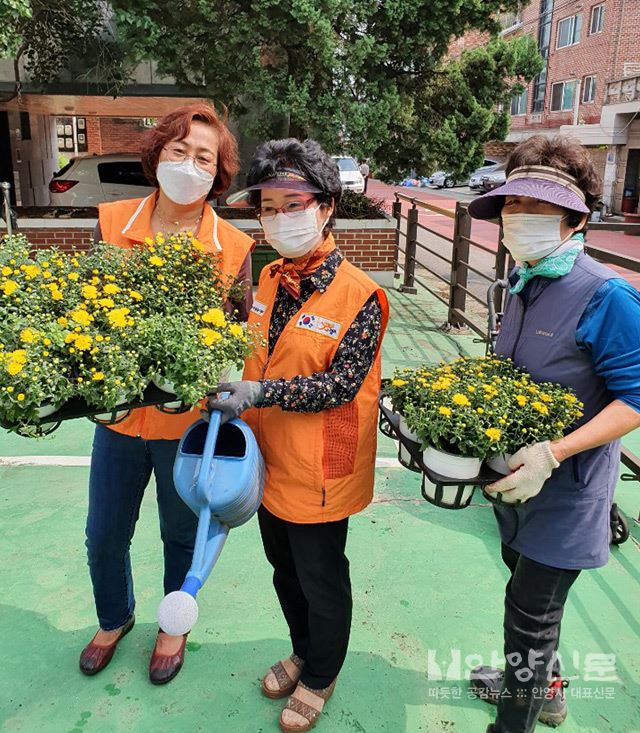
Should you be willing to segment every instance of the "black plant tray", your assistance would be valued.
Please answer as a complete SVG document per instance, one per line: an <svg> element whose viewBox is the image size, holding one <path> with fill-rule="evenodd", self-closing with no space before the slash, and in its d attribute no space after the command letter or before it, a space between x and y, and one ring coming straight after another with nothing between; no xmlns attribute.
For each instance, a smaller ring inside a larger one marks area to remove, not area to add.
<svg viewBox="0 0 640 733"><path fill-rule="evenodd" d="M130 411L137 408L151 406L161 406L166 403L178 402L176 395L162 390L151 383L144 391L142 399L138 399L118 406L112 410L90 406L82 398L73 398L60 407L56 412L32 424L36 434L45 435L54 431L64 421L80 418L87 418L92 419L95 415L111 413L112 419L104 424L113 424L119 422L116 414L126 411ZM8 430L14 431L22 435L33 434L23 432L20 428L0 420L0 426ZM191 407L181 403L181 407L167 409L168 413L175 414L188 411Z"/></svg>
<svg viewBox="0 0 640 733"><path fill-rule="evenodd" d="M493 504L503 504L500 494L494 495L484 492L483 487L504 477L483 464L480 473L475 478L462 480L443 476L429 469L423 462L421 445L409 440L399 432L399 415L393 412L383 404L383 394L379 399L379 429L386 436L398 441L406 450L410 457L409 464L400 459L400 449L398 454L400 463L407 468L423 475L421 490L423 497L428 502L440 507L450 509L459 509L466 508L471 502L473 491L464 499L465 489L479 487L482 491L484 497ZM455 504L442 503L443 487L458 487ZM435 485L435 500L426 494L426 482Z"/></svg>

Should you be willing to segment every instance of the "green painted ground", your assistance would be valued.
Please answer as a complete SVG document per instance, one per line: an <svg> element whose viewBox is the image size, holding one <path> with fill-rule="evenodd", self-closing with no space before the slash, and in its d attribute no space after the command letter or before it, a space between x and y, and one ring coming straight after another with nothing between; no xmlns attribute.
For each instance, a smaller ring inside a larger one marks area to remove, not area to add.
<svg viewBox="0 0 640 733"><path fill-rule="evenodd" d="M265 700L259 693L259 679L269 665L288 652L286 632L271 585L255 522L233 531L215 571L199 596L202 617L190 637L185 669L167 688L155 688L147 680L146 669L156 630L153 616L161 595L161 551L153 486L148 489L132 548L138 604L137 625L118 650L110 666L95 678L84 678L77 669L77 656L94 631L95 619L83 544L87 467L0 466L0 636L3 659L0 668L0 731L66 733L209 731L237 733L276 732L280 703ZM463 676L468 667L490 659L501 648L502 594L506 575L499 559L497 535L490 507L480 504L459 512L436 509L420 499L418 477L399 467L378 468L376 503L352 520L349 545L354 591L354 624L350 651L336 691L318 728L330 733L369 732L483 733L495 711L468 697ZM637 525L634 538L615 550L606 569L584 573L575 585L566 611L561 649L572 681L567 733L626 733L640 730L639 690L640 674L640 569ZM444 309L423 298L393 294L393 319L385 342L386 374L394 364L410 365L425 359L480 351L471 336L448 337L436 329L445 319ZM1 435L0 452L2 456L89 456L92 425L76 420L42 442ZM631 517L637 516L640 500L638 484L620 483L618 501ZM597 670L610 674L599 655L615 655L615 681L600 681ZM440 665L448 680L427 679L428 660ZM393 457L393 443L382 438L378 456ZM627 444L640 455L640 435Z"/></svg>

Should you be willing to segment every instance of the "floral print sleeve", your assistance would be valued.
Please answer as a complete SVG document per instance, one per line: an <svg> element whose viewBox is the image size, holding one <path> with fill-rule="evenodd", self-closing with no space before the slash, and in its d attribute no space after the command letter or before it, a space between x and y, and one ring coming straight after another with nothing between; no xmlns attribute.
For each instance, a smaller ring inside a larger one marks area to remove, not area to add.
<svg viewBox="0 0 640 733"><path fill-rule="evenodd" d="M382 315L380 304L375 293L362 308L346 333L335 354L329 370L324 372L318 372L309 376L297 376L290 380L279 379L263 381L264 397L260 407L279 406L285 411L302 412L318 412L343 405L354 399L373 363L380 339Z"/></svg>

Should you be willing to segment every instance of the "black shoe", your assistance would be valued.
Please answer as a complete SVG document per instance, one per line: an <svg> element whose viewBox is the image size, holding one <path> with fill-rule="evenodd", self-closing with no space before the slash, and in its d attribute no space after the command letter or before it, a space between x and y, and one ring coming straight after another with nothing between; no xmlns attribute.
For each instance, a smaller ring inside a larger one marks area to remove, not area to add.
<svg viewBox="0 0 640 733"><path fill-rule="evenodd" d="M481 666L472 670L470 674L470 690L480 698L493 705L497 705L499 700L504 678L504 671L486 666ZM551 727L557 727L563 723L567 716L567 704L563 689L569 684L561 678L553 678L548 689L547 695L538 717L539 721Z"/></svg>

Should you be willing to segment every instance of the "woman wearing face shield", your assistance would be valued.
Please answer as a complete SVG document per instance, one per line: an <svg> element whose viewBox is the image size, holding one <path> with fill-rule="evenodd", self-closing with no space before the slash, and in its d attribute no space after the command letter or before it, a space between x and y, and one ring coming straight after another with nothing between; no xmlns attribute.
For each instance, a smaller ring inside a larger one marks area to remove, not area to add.
<svg viewBox="0 0 640 733"><path fill-rule="evenodd" d="M222 410L226 420L241 415L253 429L265 460L266 480L263 504L258 512L260 529L267 560L274 567L273 582L289 630L293 654L275 663L262 679L262 692L270 698L289 698L279 720L282 731L304 731L312 728L333 690L347 651L351 621L352 603L348 561L345 552L349 516L363 509L372 499L376 447L377 401L380 385L380 345L389 315L385 292L347 260L336 246L330 231L341 194L341 183L336 165L315 141L288 139L268 142L257 149L247 178L248 188L229 198L229 204L255 206L267 241L283 258L263 269L249 321L260 329L265 345L246 361L243 381L219 385L218 392L230 392L229 399L210 398L210 407Z"/></svg>
<svg viewBox="0 0 640 733"><path fill-rule="evenodd" d="M80 670L89 676L97 673L110 662L118 642L134 625L134 597L129 552L142 497L153 471L155 475L161 533L164 549L164 594L179 589L191 563L198 519L180 499L173 484L173 465L180 437L199 416L198 410L176 415L162 413L153 407L135 409L124 421L109 426L97 425L92 452L86 542L95 602L100 628L80 656ZM207 251L218 255L220 271L250 284L252 239L218 217L206 199L224 193L238 169L237 141L210 105L196 104L179 108L162 118L148 136L142 152L142 164L148 179L159 188L146 198L111 202L100 206L96 238L128 249L159 233L193 232ZM153 684L167 683L179 672L183 662L186 637L170 637L159 631L148 671ZM244 303L226 303L226 309L245 321L251 304L250 286Z"/></svg>
<svg viewBox="0 0 640 733"><path fill-rule="evenodd" d="M508 461L512 473L487 488L503 500L494 508L502 540L502 557L511 574L506 587L504 626L505 671L480 666L471 672L471 688L479 696L498 707L497 721L487 729L491 733L531 733L538 720L557 727L568 715L563 680L557 655L561 621L568 594L581 570L603 566L607 562L610 537L609 515L618 476L621 437L640 425L640 294L615 272L592 259L583 249L589 213L599 198L600 181L587 151L571 138L533 137L519 144L508 159L506 184L470 203L469 214L478 219L501 218L505 245L518 264L509 279L510 289L495 351L528 371L537 382L557 382L573 389L584 406L584 417L561 440L525 445Z"/></svg>

